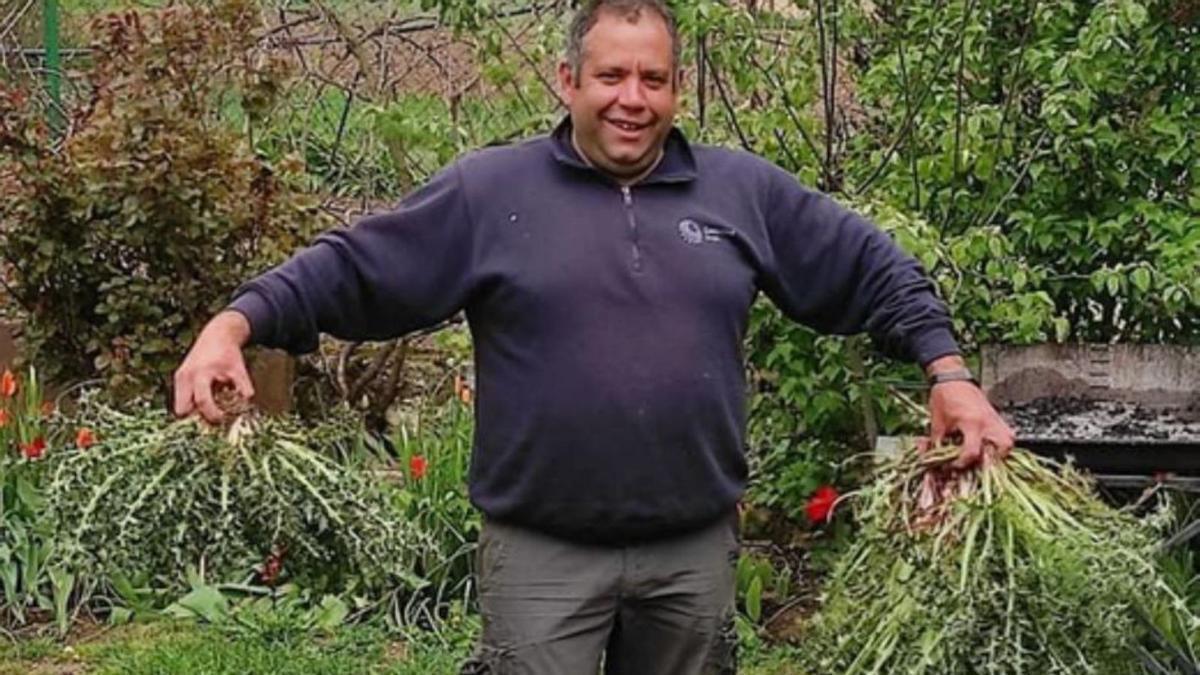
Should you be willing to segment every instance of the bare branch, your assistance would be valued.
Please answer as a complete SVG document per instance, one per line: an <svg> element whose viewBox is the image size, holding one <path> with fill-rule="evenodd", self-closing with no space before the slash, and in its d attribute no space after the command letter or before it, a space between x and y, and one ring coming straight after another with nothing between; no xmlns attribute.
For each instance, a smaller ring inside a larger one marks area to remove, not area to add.
<svg viewBox="0 0 1200 675"><path fill-rule="evenodd" d="M775 79L774 75L768 67L762 65L752 54L750 62L760 69L770 82L773 89L779 92L785 113L802 137L817 162L822 162L822 155L812 137L807 131L799 118L798 113L783 83Z"/></svg>
<svg viewBox="0 0 1200 675"><path fill-rule="evenodd" d="M711 72L723 105L726 110L732 125L744 149L751 152L755 151L753 147L742 130L734 107L728 96L718 70L713 63L710 54L706 52L705 57L707 61L708 67Z"/></svg>
<svg viewBox="0 0 1200 675"><path fill-rule="evenodd" d="M557 103L560 108L565 108L566 104L561 98L556 88L546 80L542 73L539 65L529 56L520 43L504 25L502 21L497 19L497 24L501 30L527 65L533 72L537 78Z"/></svg>
<svg viewBox="0 0 1200 675"><path fill-rule="evenodd" d="M853 192L856 197L860 197L866 194L873 185L882 175L899 145L905 140L912 130L917 111L921 109L936 83L936 76L931 76L928 83L914 107L908 112L900 130L886 150L880 163L860 186ZM940 72L953 49L943 50L933 72ZM964 18L958 34L958 41L964 39L968 21ZM971 14L970 9L975 5L975 0L969 0L967 15Z"/></svg>
<svg viewBox="0 0 1200 675"><path fill-rule="evenodd" d="M705 125L706 111L706 68L707 36L700 34L697 38L697 58L696 85L698 109L698 125L702 131Z"/></svg>
<svg viewBox="0 0 1200 675"><path fill-rule="evenodd" d="M384 368L392 354L397 350L402 341L398 339L380 347L369 365L359 377L355 379L346 397L348 401L352 402L359 399L365 390Z"/></svg>
<svg viewBox="0 0 1200 675"><path fill-rule="evenodd" d="M380 398L378 406L378 414L383 415L400 394L403 388L402 376L410 344L410 338L402 338L397 342L396 355L392 362L392 367Z"/></svg>
<svg viewBox="0 0 1200 675"><path fill-rule="evenodd" d="M337 361L335 376L335 385L343 398L346 398L350 388L348 384L347 373L347 368L349 360L360 344L356 342L348 342L340 349Z"/></svg>
<svg viewBox="0 0 1200 675"><path fill-rule="evenodd" d="M778 128L773 129L773 134L794 170L798 169L802 166L797 157L792 152L790 147L785 138Z"/></svg>
<svg viewBox="0 0 1200 675"><path fill-rule="evenodd" d="M907 30L900 42L898 52L900 75L906 115L911 111L913 106L911 97L912 83L908 75L906 63L907 41ZM921 211L921 187L917 163L917 149L915 144L908 142L910 169L913 184L914 210Z"/></svg>
<svg viewBox="0 0 1200 675"><path fill-rule="evenodd" d="M829 176L826 188L835 191L840 191L841 186L836 183L834 160L834 138L838 127L837 118L838 53L840 9L838 5L838 0L831 0L832 4L831 37L829 49L830 76L828 113L826 122L827 130L827 169Z"/></svg>
<svg viewBox="0 0 1200 675"><path fill-rule="evenodd" d="M1003 206L1015 193L1028 174L1033 162L1037 159L1043 143L1050 133L1049 129L1043 129L1036 141L1032 150L1023 163L1016 177L1006 192L997 203L986 218L973 221L971 227L973 228L989 224L998 214Z"/></svg>
<svg viewBox="0 0 1200 675"><path fill-rule="evenodd" d="M354 36L351 30L336 12L329 8L325 0L312 0L354 57L365 80L368 91L374 95L380 93L379 80L373 64L366 53L363 46L366 40Z"/></svg>
<svg viewBox="0 0 1200 675"><path fill-rule="evenodd" d="M961 144L964 103L963 95L965 60L965 33L964 38L959 41L959 60L956 75L956 86L955 132L953 150L954 154L952 158L953 164L953 175L956 179L961 171ZM964 16L964 21L969 21L970 15Z"/></svg>

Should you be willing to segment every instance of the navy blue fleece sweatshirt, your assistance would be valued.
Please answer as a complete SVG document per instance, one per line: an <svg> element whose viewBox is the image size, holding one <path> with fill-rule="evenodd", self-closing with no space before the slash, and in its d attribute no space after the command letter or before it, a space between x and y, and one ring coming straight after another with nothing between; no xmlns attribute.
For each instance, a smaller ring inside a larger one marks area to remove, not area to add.
<svg viewBox="0 0 1200 675"><path fill-rule="evenodd" d="M741 349L751 303L761 290L791 318L827 333L869 332L879 348L895 356L924 363L957 350L946 311L920 266L874 226L760 157L737 151L689 144L677 129L670 134L662 162L640 183L626 190L584 163L571 146L568 120L551 134L511 146L485 149L465 156L404 199L395 210L322 235L311 248L241 287L231 306L249 317L253 342L301 353L315 349L319 331L354 340L392 338L465 311L475 346L477 383L475 444L469 477L470 499L489 517L568 538L603 543L624 543L682 533L727 515L745 488L745 387Z"/></svg>

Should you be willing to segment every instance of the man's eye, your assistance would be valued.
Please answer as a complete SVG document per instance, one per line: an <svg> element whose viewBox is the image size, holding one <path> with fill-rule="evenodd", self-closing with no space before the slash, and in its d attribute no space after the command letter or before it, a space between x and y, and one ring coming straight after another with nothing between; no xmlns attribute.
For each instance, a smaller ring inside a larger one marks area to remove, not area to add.
<svg viewBox="0 0 1200 675"><path fill-rule="evenodd" d="M598 76L601 81L608 82L615 82L619 80L619 75L611 72L602 73Z"/></svg>

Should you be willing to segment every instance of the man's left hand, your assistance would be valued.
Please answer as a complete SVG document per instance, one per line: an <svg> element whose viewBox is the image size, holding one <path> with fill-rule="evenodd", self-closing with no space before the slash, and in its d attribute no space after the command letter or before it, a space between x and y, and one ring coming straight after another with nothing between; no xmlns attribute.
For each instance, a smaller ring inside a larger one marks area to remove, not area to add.
<svg viewBox="0 0 1200 675"><path fill-rule="evenodd" d="M990 448L986 458L1002 459L1009 454L1014 444L1014 433L988 400L981 389L972 382L960 381L949 381L933 386L930 394L931 440L935 446L954 434L961 437L961 453L952 465L956 468L964 469L974 466L985 459L984 448ZM929 374L966 367L960 357L950 356L935 360L926 369Z"/></svg>

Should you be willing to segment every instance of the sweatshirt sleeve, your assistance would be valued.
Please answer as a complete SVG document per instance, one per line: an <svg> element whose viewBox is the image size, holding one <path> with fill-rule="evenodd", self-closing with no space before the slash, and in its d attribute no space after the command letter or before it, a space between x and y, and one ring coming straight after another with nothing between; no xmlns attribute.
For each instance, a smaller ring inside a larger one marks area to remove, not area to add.
<svg viewBox="0 0 1200 675"><path fill-rule="evenodd" d="M351 227L329 231L291 259L242 285L235 293L230 309L243 313L250 322L252 343L302 353L316 349L321 331L346 340L390 339L444 320L464 307L472 287L473 234L459 167L453 164L408 196L391 212L365 217Z"/></svg>
<svg viewBox="0 0 1200 675"><path fill-rule="evenodd" d="M765 217L770 251L761 288L788 317L824 333L849 334L868 331L877 347L886 354L925 365L942 356L959 353L946 307L935 295L933 284L917 260L901 250L886 233L824 194L803 187L791 175L773 166Z"/></svg>

